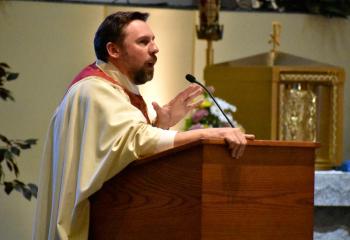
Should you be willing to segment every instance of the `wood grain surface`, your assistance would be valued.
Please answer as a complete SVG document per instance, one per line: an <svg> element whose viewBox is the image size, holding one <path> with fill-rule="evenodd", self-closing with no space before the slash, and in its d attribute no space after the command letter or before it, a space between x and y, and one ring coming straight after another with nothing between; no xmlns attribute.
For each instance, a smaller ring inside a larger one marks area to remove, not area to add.
<svg viewBox="0 0 350 240"><path fill-rule="evenodd" d="M276 239L311 240L313 231L313 192L315 148L317 144L311 143L264 141L254 141L249 143L243 157L239 159L232 159L223 141L217 140L203 140L179 147L135 162L109 181L104 184L103 188L90 198L91 207L89 239L141 239L165 240L186 239L190 240L209 239L272 240Z"/></svg>

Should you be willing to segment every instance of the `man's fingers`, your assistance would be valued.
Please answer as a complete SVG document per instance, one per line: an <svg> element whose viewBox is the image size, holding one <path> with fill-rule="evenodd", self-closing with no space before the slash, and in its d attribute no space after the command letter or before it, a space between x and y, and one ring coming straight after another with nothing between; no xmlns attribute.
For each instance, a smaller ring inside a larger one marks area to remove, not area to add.
<svg viewBox="0 0 350 240"><path fill-rule="evenodd" d="M255 139L255 135L251 134L245 134L245 138L249 140L254 140Z"/></svg>
<svg viewBox="0 0 350 240"><path fill-rule="evenodd" d="M232 149L231 153L232 157L237 159L241 157L242 157L243 154L245 149L245 144L240 143L236 143Z"/></svg>
<svg viewBox="0 0 350 240"><path fill-rule="evenodd" d="M156 102L152 102L152 105L155 111L158 112L160 109L160 107L158 103Z"/></svg>
<svg viewBox="0 0 350 240"><path fill-rule="evenodd" d="M229 149L231 149L231 157L233 158L237 158L237 154L239 146L238 139L237 139L233 136L228 136L230 137L226 137L225 140L228 145Z"/></svg>
<svg viewBox="0 0 350 240"><path fill-rule="evenodd" d="M241 145L239 149L237 154L237 158L243 157L242 156L245 150L245 146L247 145L244 144L242 145Z"/></svg>
<svg viewBox="0 0 350 240"><path fill-rule="evenodd" d="M197 88L197 85L195 84L190 84L188 87L178 94L181 95L189 95L192 91L193 93L193 90Z"/></svg>
<svg viewBox="0 0 350 240"><path fill-rule="evenodd" d="M236 156L237 159L241 157L243 154L247 141L244 136L243 134L237 134L238 144L237 142L236 153L235 152Z"/></svg>
<svg viewBox="0 0 350 240"><path fill-rule="evenodd" d="M192 84L188 87L177 96L179 96L185 98L183 99L187 99L192 93L199 91L199 92L198 96L200 94L202 90L201 91L201 87L196 84Z"/></svg>
<svg viewBox="0 0 350 240"><path fill-rule="evenodd" d="M240 137L243 137L240 142L240 143L237 148L235 154L235 156L238 160L238 158L242 157L246 147L247 141L248 140L253 140L255 139L255 135L251 134L245 134Z"/></svg>
<svg viewBox="0 0 350 240"><path fill-rule="evenodd" d="M199 88L189 94L187 98L188 99L193 99L202 94L203 92L202 88Z"/></svg>
<svg viewBox="0 0 350 240"><path fill-rule="evenodd" d="M232 149L231 154L233 158L237 159L241 156L240 155L241 144L236 142L233 142L231 146L232 146Z"/></svg>
<svg viewBox="0 0 350 240"><path fill-rule="evenodd" d="M204 100L204 98L202 98L197 101L193 103L188 104L187 107L191 109L189 110L191 110L201 105L201 104Z"/></svg>
<svg viewBox="0 0 350 240"><path fill-rule="evenodd" d="M231 153L232 157L237 159L241 157L243 155L247 141L245 134L239 131L234 131L230 136L225 139L228 144L230 149L231 149ZM254 135L248 135L248 137L252 137Z"/></svg>

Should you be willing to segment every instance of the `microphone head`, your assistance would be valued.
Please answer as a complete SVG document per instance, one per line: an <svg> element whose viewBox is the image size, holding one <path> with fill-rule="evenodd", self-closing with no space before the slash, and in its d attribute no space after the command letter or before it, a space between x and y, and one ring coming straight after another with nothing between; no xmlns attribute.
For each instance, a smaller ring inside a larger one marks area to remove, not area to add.
<svg viewBox="0 0 350 240"><path fill-rule="evenodd" d="M185 79L192 83L196 83L197 82L195 77L194 76L190 74L186 74L185 78L187 78Z"/></svg>

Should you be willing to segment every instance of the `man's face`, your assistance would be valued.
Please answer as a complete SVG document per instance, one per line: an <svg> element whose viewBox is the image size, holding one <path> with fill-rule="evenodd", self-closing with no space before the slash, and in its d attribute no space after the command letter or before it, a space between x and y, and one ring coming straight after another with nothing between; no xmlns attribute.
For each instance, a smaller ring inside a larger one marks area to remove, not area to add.
<svg viewBox="0 0 350 240"><path fill-rule="evenodd" d="M160 51L154 41L155 37L149 26L144 21L138 20L134 20L127 25L124 29L124 39L123 44L120 49L120 54L119 61L121 69L136 85L143 84L152 79L154 71L154 66L157 60L156 54Z"/></svg>

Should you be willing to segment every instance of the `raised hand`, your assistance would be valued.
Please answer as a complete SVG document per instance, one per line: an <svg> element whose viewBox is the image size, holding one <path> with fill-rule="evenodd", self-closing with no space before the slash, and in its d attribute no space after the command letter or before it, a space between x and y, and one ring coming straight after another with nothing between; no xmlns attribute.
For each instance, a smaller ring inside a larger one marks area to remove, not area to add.
<svg viewBox="0 0 350 240"><path fill-rule="evenodd" d="M201 104L202 100L195 102L194 103L194 99L202 93L201 87L195 84L191 84L191 85L181 92L172 100L167 104L161 107L158 103L152 102L153 107L157 113L157 117L154 125L160 128L168 129L178 123L187 113Z"/></svg>

